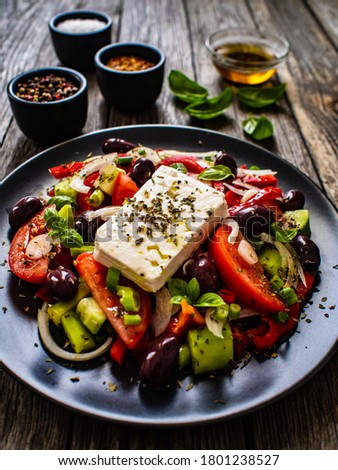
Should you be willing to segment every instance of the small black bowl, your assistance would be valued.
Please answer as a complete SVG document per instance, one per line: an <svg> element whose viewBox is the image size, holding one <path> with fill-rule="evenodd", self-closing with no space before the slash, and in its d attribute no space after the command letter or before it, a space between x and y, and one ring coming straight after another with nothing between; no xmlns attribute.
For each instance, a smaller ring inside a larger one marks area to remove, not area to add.
<svg viewBox="0 0 338 470"><path fill-rule="evenodd" d="M62 67L50 67L27 71L13 78L7 85L7 93L12 111L19 127L26 136L42 144L52 144L60 142L80 134L86 122L87 116L88 101L87 96L87 80L82 74L74 70ZM19 84L35 77L44 77L51 74L63 78L75 85L78 89L75 93L68 97L56 101L40 102L29 101L16 95L19 90Z"/></svg>
<svg viewBox="0 0 338 470"><path fill-rule="evenodd" d="M101 48L111 42L111 37L112 21L110 17L104 13L92 10L76 10L61 13L53 17L49 22L49 28L53 44L57 55L62 64L68 67L74 68L82 71L94 69L94 57L96 52ZM73 32L63 31L57 26L67 20L84 20L87 19L98 20L104 23L102 28L94 31L80 32Z"/></svg>
<svg viewBox="0 0 338 470"><path fill-rule="evenodd" d="M161 91L163 82L165 61L166 59L164 53L160 50L152 45L141 43L115 43L102 48L96 53L95 58L96 75L101 92L107 102L122 111L134 111L143 109L152 105L157 99ZM107 66L109 59L118 56L134 56L151 61L154 65L150 68L138 71L129 71L114 69Z"/></svg>

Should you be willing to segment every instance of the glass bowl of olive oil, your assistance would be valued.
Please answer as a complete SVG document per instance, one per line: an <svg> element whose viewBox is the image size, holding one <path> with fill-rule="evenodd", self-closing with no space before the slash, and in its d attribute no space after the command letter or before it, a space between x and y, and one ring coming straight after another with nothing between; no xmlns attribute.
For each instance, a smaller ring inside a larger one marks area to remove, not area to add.
<svg viewBox="0 0 338 470"><path fill-rule="evenodd" d="M254 30L250 30L242 28L230 28L217 31L207 37L205 44L207 49L216 68L223 78L235 83L254 85L265 82L271 78L276 72L278 66L286 60L290 50L290 46L286 38L280 35Z"/></svg>

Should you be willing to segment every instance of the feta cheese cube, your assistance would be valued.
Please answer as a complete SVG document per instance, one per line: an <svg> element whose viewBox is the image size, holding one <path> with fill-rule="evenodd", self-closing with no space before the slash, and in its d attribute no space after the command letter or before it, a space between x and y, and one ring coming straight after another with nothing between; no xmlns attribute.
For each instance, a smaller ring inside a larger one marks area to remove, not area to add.
<svg viewBox="0 0 338 470"><path fill-rule="evenodd" d="M224 195L210 186L170 167L160 166L153 175L151 179L130 199L103 225L99 228L96 234L94 256L99 262L108 267L114 267L120 270L123 276L133 281L143 289L152 292L159 290L178 269L193 253L209 235L212 229L220 223L227 215L227 208Z"/></svg>

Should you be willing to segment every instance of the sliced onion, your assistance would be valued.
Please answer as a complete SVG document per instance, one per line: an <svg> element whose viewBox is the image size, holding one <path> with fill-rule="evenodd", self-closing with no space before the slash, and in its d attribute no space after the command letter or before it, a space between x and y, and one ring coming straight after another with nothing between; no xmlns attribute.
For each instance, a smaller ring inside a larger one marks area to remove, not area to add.
<svg viewBox="0 0 338 470"><path fill-rule="evenodd" d="M250 243L247 240L243 239L239 242L238 249L238 253L248 264L253 265L257 263L258 262L258 258L256 253L254 249Z"/></svg>
<svg viewBox="0 0 338 470"><path fill-rule="evenodd" d="M223 182L224 185L230 190L236 194L242 196L244 195L246 191L241 189L236 188L233 186L227 183Z"/></svg>
<svg viewBox="0 0 338 470"><path fill-rule="evenodd" d="M50 332L49 325L50 319L47 313L48 305L45 301L42 308L38 310L37 321L38 319L38 327L42 342L48 351L56 356L68 361L76 361L81 362L90 360L100 356L104 353L109 349L113 339L109 338L98 348L92 351L85 353L73 353L66 351L62 348L57 345L54 340Z"/></svg>
<svg viewBox="0 0 338 470"><path fill-rule="evenodd" d="M307 283L304 271L300 261L296 252L290 243L286 243L285 246L287 248L291 255L294 261L299 277L301 280L304 286L307 287Z"/></svg>
<svg viewBox="0 0 338 470"><path fill-rule="evenodd" d="M171 295L169 291L166 287L162 287L159 291L156 292L155 297L156 303L155 310L153 314L151 322L151 326L153 330L155 336L158 336L164 332L168 325L171 317L173 313L173 306L174 305L170 304Z"/></svg>
<svg viewBox="0 0 338 470"><path fill-rule="evenodd" d="M210 332L212 332L216 337L223 338L223 331L224 322L219 321L214 318L213 314L215 309L213 308L208 308L206 311L205 318L206 326Z"/></svg>
<svg viewBox="0 0 338 470"><path fill-rule="evenodd" d="M260 189L248 189L245 193L241 199L240 203L244 203L251 199L254 195L256 195L259 190Z"/></svg>
<svg viewBox="0 0 338 470"><path fill-rule="evenodd" d="M188 271L190 266L194 263L194 259L190 259L184 263L182 267L183 273L186 276L188 276Z"/></svg>
<svg viewBox="0 0 338 470"><path fill-rule="evenodd" d="M88 213L88 220L90 221L98 217L101 217L106 220L107 219L111 216L116 214L115 213L123 206L107 206L102 208L95 210L97 211L92 211Z"/></svg>
<svg viewBox="0 0 338 470"><path fill-rule="evenodd" d="M132 156L136 158L145 158L151 161L156 165L156 164L160 163L161 159L159 155L159 152L157 152L153 149L146 147L142 146L139 146L132 149L127 152L127 155Z"/></svg>
<svg viewBox="0 0 338 470"><path fill-rule="evenodd" d="M228 226L232 229L230 235L229 234L228 240L230 244L234 244L236 241L238 237L240 230L238 222L234 219L230 218L223 220L223 224Z"/></svg>
<svg viewBox="0 0 338 470"><path fill-rule="evenodd" d="M240 313L239 318L245 318L252 317L256 316L261 315L261 312L257 312L257 310L250 308L248 308L244 307L243 309L242 307Z"/></svg>
<svg viewBox="0 0 338 470"><path fill-rule="evenodd" d="M235 185L240 186L247 189L256 189L260 190L261 189L254 185L246 183L240 180L234 180L233 183Z"/></svg>
<svg viewBox="0 0 338 470"><path fill-rule="evenodd" d="M237 176L240 177L247 175L262 176L269 175L273 175L277 174L277 172L270 169L266 169L254 170L239 168L237 172Z"/></svg>
<svg viewBox="0 0 338 470"><path fill-rule="evenodd" d="M84 184L84 180L87 176L100 170L104 166L108 163L113 163L117 156L117 153L110 153L112 154L107 154L103 156L99 156L92 159L85 164L84 167L79 170L70 180L70 186L79 193L86 194L90 191L90 187Z"/></svg>
<svg viewBox="0 0 338 470"><path fill-rule="evenodd" d="M36 260L44 257L48 255L52 249L53 245L50 238L48 233L42 234L31 239L26 248L25 254L32 260Z"/></svg>

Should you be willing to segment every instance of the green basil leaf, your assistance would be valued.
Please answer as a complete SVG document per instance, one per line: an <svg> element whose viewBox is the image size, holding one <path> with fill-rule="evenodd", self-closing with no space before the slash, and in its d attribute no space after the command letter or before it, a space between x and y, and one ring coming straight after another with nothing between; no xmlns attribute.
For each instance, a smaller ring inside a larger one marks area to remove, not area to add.
<svg viewBox="0 0 338 470"><path fill-rule="evenodd" d="M181 304L182 300L186 300L189 304L191 303L189 298L186 296L176 295L172 297L170 301L170 304Z"/></svg>
<svg viewBox="0 0 338 470"><path fill-rule="evenodd" d="M193 305L197 307L219 307L225 304L224 300L217 294L213 293L204 293L206 294L201 295Z"/></svg>
<svg viewBox="0 0 338 470"><path fill-rule="evenodd" d="M237 94L239 101L249 107L254 108L260 108L274 104L281 98L284 93L286 86L286 82L278 86L269 88L265 87L245 87L239 88Z"/></svg>
<svg viewBox="0 0 338 470"><path fill-rule="evenodd" d="M184 164L182 163L174 163L169 166L175 169L184 173L184 174L188 173L188 171Z"/></svg>
<svg viewBox="0 0 338 470"><path fill-rule="evenodd" d="M186 295L187 287L187 282L181 279L170 279L168 282L168 288L172 296L184 296Z"/></svg>
<svg viewBox="0 0 338 470"><path fill-rule="evenodd" d="M70 229L60 233L60 241L62 245L68 248L75 248L75 247L79 248L83 246L83 241L82 237L77 231L73 229Z"/></svg>
<svg viewBox="0 0 338 470"><path fill-rule="evenodd" d="M196 82L192 80L180 71L172 69L169 74L168 79L170 91L179 99L185 102L190 103L197 101L204 100L208 95L208 90L200 85Z"/></svg>
<svg viewBox="0 0 338 470"><path fill-rule="evenodd" d="M192 278L188 283L186 291L186 295L188 296L192 303L193 303L199 298L200 294L200 286L198 281L196 278Z"/></svg>
<svg viewBox="0 0 338 470"><path fill-rule="evenodd" d="M285 229L275 222L274 221L271 225L272 230L275 237L278 242L285 243L289 242L294 238L295 238L298 233L298 228L290 229Z"/></svg>
<svg viewBox="0 0 338 470"><path fill-rule="evenodd" d="M245 133L249 135L256 140L260 140L271 137L273 134L274 130L272 122L264 115L258 118L250 115L249 118L245 119L242 123L243 129Z"/></svg>
<svg viewBox="0 0 338 470"><path fill-rule="evenodd" d="M234 177L233 173L232 173L230 168L224 165L215 165L215 166L207 168L200 173L198 177L199 179L203 180L220 181L232 176Z"/></svg>
<svg viewBox="0 0 338 470"><path fill-rule="evenodd" d="M48 200L47 205L54 204L55 204L57 210L60 210L64 205L69 204L73 205L73 206L77 207L77 202L71 197L64 195L59 195L61 196L56 196L52 197Z"/></svg>
<svg viewBox="0 0 338 470"><path fill-rule="evenodd" d="M189 105L185 108L186 112L192 116L202 120L208 120L216 117L222 114L227 107L231 104L233 95L231 87L226 87L224 91L217 96L212 98L200 101L194 102Z"/></svg>
<svg viewBox="0 0 338 470"><path fill-rule="evenodd" d="M66 230L68 227L68 221L64 218L59 216L57 210L54 208L47 208L45 211L44 215L44 219L48 227L52 230L58 232Z"/></svg>

